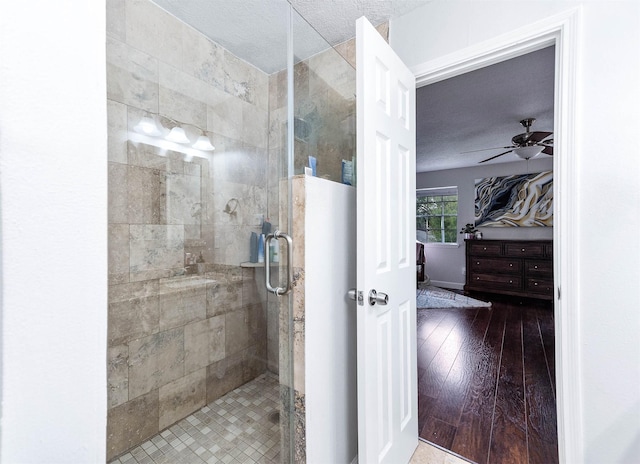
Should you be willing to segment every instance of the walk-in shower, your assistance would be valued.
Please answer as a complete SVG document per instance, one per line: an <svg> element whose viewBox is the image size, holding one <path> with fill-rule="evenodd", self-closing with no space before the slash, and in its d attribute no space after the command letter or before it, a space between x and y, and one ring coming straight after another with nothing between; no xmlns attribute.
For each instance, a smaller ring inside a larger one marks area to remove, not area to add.
<svg viewBox="0 0 640 464"><path fill-rule="evenodd" d="M292 462L305 445L299 429L304 417L294 403L301 396L293 391L293 315L290 295L274 295L265 289L265 262L251 262L250 237L267 227L291 235L291 178L303 173L309 156L318 158L318 176L341 182L341 159L353 160L355 111L353 69L283 0L254 3L260 7L248 9L233 1L198 3L216 11L190 10L197 3L162 0L107 0L107 89L109 149L109 238L108 459L113 462ZM285 241L280 241L280 260L264 249L272 280L286 289L288 275ZM259 51L262 43L270 43L269 54ZM329 49L330 59L321 54Z"/></svg>

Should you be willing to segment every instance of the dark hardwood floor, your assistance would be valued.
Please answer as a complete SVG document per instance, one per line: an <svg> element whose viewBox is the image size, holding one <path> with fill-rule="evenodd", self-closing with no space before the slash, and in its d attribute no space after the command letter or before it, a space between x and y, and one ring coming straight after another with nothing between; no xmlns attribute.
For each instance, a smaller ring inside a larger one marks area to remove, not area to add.
<svg viewBox="0 0 640 464"><path fill-rule="evenodd" d="M418 363L418 400L420 437L477 463L515 463L550 464L558 462L556 419L554 359L554 327L552 303L518 298L482 295L480 299L492 301L492 308L468 309L418 310L417 323Z"/></svg>

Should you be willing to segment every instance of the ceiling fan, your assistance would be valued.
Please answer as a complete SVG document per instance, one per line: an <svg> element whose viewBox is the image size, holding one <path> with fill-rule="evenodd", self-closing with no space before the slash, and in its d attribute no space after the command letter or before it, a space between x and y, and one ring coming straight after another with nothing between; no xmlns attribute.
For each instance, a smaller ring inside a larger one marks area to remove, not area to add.
<svg viewBox="0 0 640 464"><path fill-rule="evenodd" d="M553 155L553 138L548 138L554 134L551 132L537 131L529 131L536 118L527 118L520 121L526 132L513 137L511 146L500 147L471 151L466 153L489 150L504 149L508 150L486 159L479 162L479 164L489 161L509 153L513 152L522 159L528 160L542 153L549 155Z"/></svg>

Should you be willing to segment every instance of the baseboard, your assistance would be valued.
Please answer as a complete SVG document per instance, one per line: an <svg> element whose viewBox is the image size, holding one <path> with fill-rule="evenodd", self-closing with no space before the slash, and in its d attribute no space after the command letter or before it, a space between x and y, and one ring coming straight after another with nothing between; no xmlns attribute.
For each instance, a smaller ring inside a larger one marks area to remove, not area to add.
<svg viewBox="0 0 640 464"><path fill-rule="evenodd" d="M459 283L442 281L431 280L431 285L438 287L446 288L451 289L463 290L464 285L463 283Z"/></svg>

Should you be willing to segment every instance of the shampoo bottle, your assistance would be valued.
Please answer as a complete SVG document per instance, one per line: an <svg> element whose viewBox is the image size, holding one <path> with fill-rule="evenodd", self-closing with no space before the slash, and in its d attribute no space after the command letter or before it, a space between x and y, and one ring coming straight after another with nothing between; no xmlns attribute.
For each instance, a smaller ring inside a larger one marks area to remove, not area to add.
<svg viewBox="0 0 640 464"><path fill-rule="evenodd" d="M264 234L259 235L258 244L258 263L264 263L265 261L265 252L264 248L265 238Z"/></svg>

